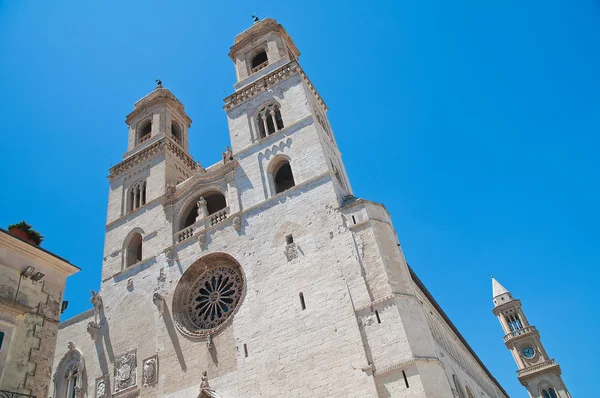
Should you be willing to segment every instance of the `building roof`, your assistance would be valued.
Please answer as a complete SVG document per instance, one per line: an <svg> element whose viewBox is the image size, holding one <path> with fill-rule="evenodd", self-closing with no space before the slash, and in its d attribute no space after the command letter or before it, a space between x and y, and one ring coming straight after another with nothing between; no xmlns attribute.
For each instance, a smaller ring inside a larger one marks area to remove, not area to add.
<svg viewBox="0 0 600 398"><path fill-rule="evenodd" d="M493 299L503 294L508 293L509 293L507 289L502 286L493 276L492 279Z"/></svg>
<svg viewBox="0 0 600 398"><path fill-rule="evenodd" d="M17 240L25 243L33 248L34 248L44 253L48 254L61 261L71 266L77 268L75 269L80 270L80 268L72 264L67 260L59 256L54 253L39 246L37 246L15 236L11 234L7 230L0 228L0 233L3 233Z"/></svg>

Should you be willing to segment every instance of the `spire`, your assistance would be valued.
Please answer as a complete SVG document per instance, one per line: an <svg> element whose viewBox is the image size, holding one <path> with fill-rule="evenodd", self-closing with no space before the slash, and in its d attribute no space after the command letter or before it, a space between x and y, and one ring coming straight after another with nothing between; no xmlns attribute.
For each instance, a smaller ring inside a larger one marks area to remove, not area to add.
<svg viewBox="0 0 600 398"><path fill-rule="evenodd" d="M509 293L507 289L505 288L492 276L492 280L493 298L495 298L505 293Z"/></svg>

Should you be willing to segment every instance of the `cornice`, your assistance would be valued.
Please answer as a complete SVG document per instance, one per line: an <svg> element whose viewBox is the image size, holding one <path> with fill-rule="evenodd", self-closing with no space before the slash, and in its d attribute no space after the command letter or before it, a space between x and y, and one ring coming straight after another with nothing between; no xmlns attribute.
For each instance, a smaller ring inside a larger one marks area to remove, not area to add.
<svg viewBox="0 0 600 398"><path fill-rule="evenodd" d="M503 303L493 308L492 312L497 316L504 311L510 308L514 308L516 309L521 308L521 303L520 299L513 299L513 300Z"/></svg>
<svg viewBox="0 0 600 398"><path fill-rule="evenodd" d="M561 372L560 364L559 366L553 358L549 360L517 371L519 381L524 385L526 380L544 373L554 373L560 376Z"/></svg>
<svg viewBox="0 0 600 398"><path fill-rule="evenodd" d="M446 369L444 365L438 358L434 357L414 357L407 360L399 362L393 365L384 368L380 370L374 370L373 373L374 376L379 376L384 375L398 369L406 368L406 367L415 363L429 363L439 365L442 369Z"/></svg>
<svg viewBox="0 0 600 398"><path fill-rule="evenodd" d="M299 74L304 80L324 111L328 109L324 102L310 80L296 61L292 61L288 63L255 81L241 88L231 95L224 99L225 104L223 108L227 111L231 110L235 107L257 96L282 81L287 79L295 74Z"/></svg>
<svg viewBox="0 0 600 398"><path fill-rule="evenodd" d="M175 107L178 108L187 119L188 124L191 124L192 120L185 113L184 109L184 105L174 96L170 90L161 87L157 87L156 89L141 99L137 101L134 105L134 109L131 113L126 116L126 123L129 124L132 120L134 118L147 107L154 104L159 103L163 103L172 102Z"/></svg>
<svg viewBox="0 0 600 398"><path fill-rule="evenodd" d="M238 165L238 160L233 160L226 163L222 163L214 165L204 171L196 170L192 176L180 184L182 186L178 187L172 197L166 198L162 201L164 205L169 205L175 203L188 194L190 190L192 190L199 185L210 184L227 177L230 172L235 171Z"/></svg>
<svg viewBox="0 0 600 398"><path fill-rule="evenodd" d="M289 35L283 26L271 18L266 18L261 21L252 25L252 26L236 36L234 39L234 45L230 48L229 57L235 61L235 58L240 49L242 49L251 42L255 38L262 36L271 31L278 33L282 36L288 48L295 58L299 57L300 53Z"/></svg>
<svg viewBox="0 0 600 398"><path fill-rule="evenodd" d="M144 161L156 155L165 146L166 142L166 137L164 137L138 152L130 156L121 162L114 166L109 169L109 174L108 178L111 182L125 172Z"/></svg>

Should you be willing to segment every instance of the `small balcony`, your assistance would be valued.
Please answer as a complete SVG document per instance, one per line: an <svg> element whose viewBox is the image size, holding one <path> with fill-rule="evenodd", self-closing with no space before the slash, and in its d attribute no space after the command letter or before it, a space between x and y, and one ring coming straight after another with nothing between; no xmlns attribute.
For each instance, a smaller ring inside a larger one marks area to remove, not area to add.
<svg viewBox="0 0 600 398"><path fill-rule="evenodd" d="M537 330L535 326L528 326L521 329L513 331L509 333L504 336L504 341L505 343L514 338L516 338L529 333L536 332L537 332Z"/></svg>
<svg viewBox="0 0 600 398"><path fill-rule="evenodd" d="M519 378L522 378L538 372L538 371L553 367L557 367L560 365L556 364L556 363L554 359L550 359L550 360L519 370L517 372Z"/></svg>
<svg viewBox="0 0 600 398"><path fill-rule="evenodd" d="M175 243L180 243L192 237L195 232L209 228L210 228L226 220L230 213L230 207L226 207L202 219L197 221L193 224L189 226L184 228L173 235Z"/></svg>
<svg viewBox="0 0 600 398"><path fill-rule="evenodd" d="M149 140L151 136L151 134L147 134L139 138L138 142L138 146L139 145Z"/></svg>
<svg viewBox="0 0 600 398"><path fill-rule="evenodd" d="M269 64L267 59L267 61L265 61L255 67L251 69L251 73L255 73L265 68Z"/></svg>

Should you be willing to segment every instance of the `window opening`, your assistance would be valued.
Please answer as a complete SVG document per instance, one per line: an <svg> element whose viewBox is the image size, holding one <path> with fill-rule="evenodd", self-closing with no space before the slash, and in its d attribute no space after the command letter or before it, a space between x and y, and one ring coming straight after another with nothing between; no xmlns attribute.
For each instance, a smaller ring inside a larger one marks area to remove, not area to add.
<svg viewBox="0 0 600 398"><path fill-rule="evenodd" d="M292 170L290 164L286 162L281 166L275 174L274 180L275 186L275 190L276 194L280 193L291 188L295 186L295 182L293 177Z"/></svg>
<svg viewBox="0 0 600 398"><path fill-rule="evenodd" d="M181 129L180 129L178 124L174 122L171 125L171 133L174 140L180 145L182 144Z"/></svg>
<svg viewBox="0 0 600 398"><path fill-rule="evenodd" d="M542 397L545 398L557 398L557 396L555 391L553 388L549 388L546 390L547 389L542 390Z"/></svg>
<svg viewBox="0 0 600 398"><path fill-rule="evenodd" d="M356 224L356 220L354 215L352 215L352 219L354 224Z"/></svg>
<svg viewBox="0 0 600 398"><path fill-rule="evenodd" d="M2 345L5 334L4 332L0 332L0 352L2 349Z"/></svg>
<svg viewBox="0 0 600 398"><path fill-rule="evenodd" d="M131 186L129 191L128 200L128 211L133 211L146 204L146 181L138 181Z"/></svg>
<svg viewBox="0 0 600 398"><path fill-rule="evenodd" d="M251 65L252 71L253 73L261 69L266 66L268 62L268 58L266 52L267 51L261 51L252 58Z"/></svg>
<svg viewBox="0 0 600 398"><path fill-rule="evenodd" d="M151 134L152 126L152 121L148 121L141 130L140 134L139 135L138 144L140 144L150 138Z"/></svg>
<svg viewBox="0 0 600 398"><path fill-rule="evenodd" d="M305 310L306 308L304 297L303 293L301 292L300 291L299 296L302 310Z"/></svg>
<svg viewBox="0 0 600 398"><path fill-rule="evenodd" d="M273 134L278 131L284 128L284 124L280 110L278 104L270 104L260 109L256 118L259 135L260 138L264 138L269 135Z"/></svg>
<svg viewBox="0 0 600 398"><path fill-rule="evenodd" d="M133 265L142 260L142 254L143 256L142 247L142 236L138 233L134 233L130 241L128 246L126 259L127 263L126 262L127 267Z"/></svg>
<svg viewBox="0 0 600 398"><path fill-rule="evenodd" d="M206 209L209 216L227 207L225 196L221 193L212 191L214 192L203 193L202 197L205 201ZM198 198L195 202L192 207L186 215L181 229L186 228L194 224L200 215L198 211Z"/></svg>
<svg viewBox="0 0 600 398"><path fill-rule="evenodd" d="M286 242L289 246L289 244L293 244L294 243L293 236L292 234L286 236Z"/></svg>
<svg viewBox="0 0 600 398"><path fill-rule="evenodd" d="M244 353L245 357L248 357L248 353L247 346L248 345L244 344Z"/></svg>
<svg viewBox="0 0 600 398"><path fill-rule="evenodd" d="M381 321L380 316L377 310L376 309L375 313L378 324L381 324Z"/></svg>
<svg viewBox="0 0 600 398"><path fill-rule="evenodd" d="M404 370L402 370L402 372L406 388L409 388L409 384L406 374Z"/></svg>

